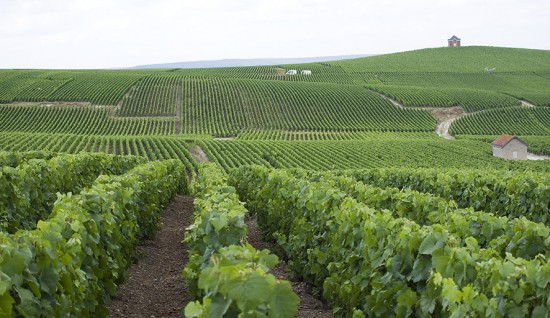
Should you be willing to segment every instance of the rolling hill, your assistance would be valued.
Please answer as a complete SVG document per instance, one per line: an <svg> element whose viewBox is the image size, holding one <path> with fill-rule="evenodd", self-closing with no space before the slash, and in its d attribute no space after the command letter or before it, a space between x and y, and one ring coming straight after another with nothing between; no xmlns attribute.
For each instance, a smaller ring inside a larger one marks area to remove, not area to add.
<svg viewBox="0 0 550 318"><path fill-rule="evenodd" d="M229 144L236 146L248 139L276 141L282 139L314 143L324 140L328 143L343 139L367 142L372 139L397 140L393 146L409 153L410 146L403 143L412 140L425 143L431 138L426 133L435 131L436 124L442 120L433 109L461 107L465 113L449 129L456 136L486 136L474 140L490 160L490 149L479 141L504 133L536 137L531 149L544 149L545 136L549 136L550 98L550 51L488 47L445 47L335 61L285 65L189 69L90 70L0 70L0 132L6 141L11 136L23 134L39 141L44 134L80 140L70 144L61 141L51 144L51 137L22 148L26 150L49 149L72 152L89 149L120 153L140 153L151 157L177 157L188 161L187 149L160 151L160 136L169 137L168 141L185 140L192 144L195 140L222 138L238 138ZM148 145L126 146L126 139L139 142L139 136L153 137ZM440 147L452 149L462 141L449 141L433 147L433 153ZM207 146L207 156L223 161L215 152L216 147ZM1 149L18 150L16 146L4 143ZM287 75L287 70L297 70L297 75ZM149 154L146 149L154 149L160 153ZM311 71L310 75L301 74L302 69ZM402 134L390 138L388 133ZM486 67L495 69L490 75ZM214 144L228 141L214 140Z"/></svg>

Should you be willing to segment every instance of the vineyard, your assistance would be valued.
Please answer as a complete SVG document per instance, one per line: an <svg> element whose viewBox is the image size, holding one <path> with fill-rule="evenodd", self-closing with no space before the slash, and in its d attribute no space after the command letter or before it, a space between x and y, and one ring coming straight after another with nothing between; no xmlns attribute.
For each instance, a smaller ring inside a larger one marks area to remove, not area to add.
<svg viewBox="0 0 550 318"><path fill-rule="evenodd" d="M261 167L244 167L231 173L230 181L258 219L263 228L283 249L293 272L312 284L319 290L331 305L336 317L393 316L503 316L512 312L519 316L543 316L547 315L548 280L540 278L547 273L548 236L550 229L542 223L535 223L524 218L499 217L487 212L477 212L473 208L459 209L451 199L418 192L402 192L388 188L381 188L349 178L336 178L329 174L316 181L294 176L284 171L274 171ZM548 207L548 195L532 199L536 207Z"/></svg>
<svg viewBox="0 0 550 318"><path fill-rule="evenodd" d="M56 134L62 133L96 135L173 135L176 131L177 119L168 117L159 118L155 117L110 117L111 108L105 107L83 106L26 106L0 105L0 112L4 115L0 118L1 132L36 132Z"/></svg>
<svg viewBox="0 0 550 318"><path fill-rule="evenodd" d="M185 317L311 317L300 313L304 292L315 298L335 317L547 317L550 313L550 240L550 160L509 161L493 157L491 142L504 133L516 135L527 143L530 155L550 155L550 55L548 51L486 47L458 47L421 50L324 63L202 69L56 70L0 70L0 298L0 317L102 317L114 314L108 306L131 276L128 271L140 261L144 247L157 248L150 240L170 222L161 220L161 213L186 193L188 219L175 221L182 231L175 241L183 243L185 264L175 269L179 287L186 287L186 295L171 293ZM451 141L436 134L442 126L449 132ZM166 278L154 277L155 285Z"/></svg>
<svg viewBox="0 0 550 318"><path fill-rule="evenodd" d="M345 130L376 131L431 131L435 121L427 114L419 111L399 109L384 99L360 87L348 85L339 85L254 81L198 79L185 80L185 92L182 119L183 133L210 133L216 136L236 135L242 130L259 129L333 131Z"/></svg>
<svg viewBox="0 0 550 318"><path fill-rule="evenodd" d="M29 151L36 150L63 153L98 152L119 155L131 155L140 156L152 160L156 160L179 159L189 170L195 170L196 162L189 152L188 142L179 138L169 137L164 138L160 137L151 138L142 136L116 136L72 135L40 133L0 133L1 138L0 143L0 148L11 151Z"/></svg>
<svg viewBox="0 0 550 318"><path fill-rule="evenodd" d="M176 116L177 105L181 104L182 82L182 78L175 76L152 76L144 79L137 85L133 86L125 95L121 103L121 108L116 114L121 117L138 116L166 116L164 117Z"/></svg>
<svg viewBox="0 0 550 318"><path fill-rule="evenodd" d="M444 107L461 106L468 112L474 112L496 108L503 108L517 106L521 105L520 100L508 95L492 91L484 90L461 88L444 88L438 89L413 86L374 85L373 85L372 84L371 89L391 98L397 101L404 106L413 107Z"/></svg>
<svg viewBox="0 0 550 318"><path fill-rule="evenodd" d="M3 317L20 316L101 316L106 314L105 305L120 283L125 280L127 269L136 255L136 244L143 238L153 235L158 226L157 222L161 207L171 199L175 192L184 190L184 168L177 160L145 163L138 159L83 154L55 157L49 160L33 159L14 168L2 166L2 223L6 230L0 232L0 239L2 243L0 269L2 276L0 311ZM27 189L29 193L17 191Z"/></svg>
<svg viewBox="0 0 550 318"><path fill-rule="evenodd" d="M539 155L550 155L550 139L546 136L524 136L521 138L528 143L528 152ZM488 135L490 136L484 135L462 135L458 138L463 139L470 139L482 141L489 143L496 139L499 136Z"/></svg>
<svg viewBox="0 0 550 318"><path fill-rule="evenodd" d="M496 135L506 131L512 131L519 135L546 135L550 134L550 108L537 108L513 107L511 108L489 110L477 113L471 114L457 120L451 127L450 132L454 134L479 135Z"/></svg>
<svg viewBox="0 0 550 318"><path fill-rule="evenodd" d="M327 170L351 168L399 167L446 167L469 168L497 167L504 169L520 170L529 169L548 172L550 167L547 162L507 162L492 157L490 146L482 142L465 140L456 141L451 144L442 140L425 140L371 139L366 141L356 140L324 141L216 141L204 140L197 142L210 160L216 162L227 171L246 165L256 164L276 168L301 168L315 170Z"/></svg>

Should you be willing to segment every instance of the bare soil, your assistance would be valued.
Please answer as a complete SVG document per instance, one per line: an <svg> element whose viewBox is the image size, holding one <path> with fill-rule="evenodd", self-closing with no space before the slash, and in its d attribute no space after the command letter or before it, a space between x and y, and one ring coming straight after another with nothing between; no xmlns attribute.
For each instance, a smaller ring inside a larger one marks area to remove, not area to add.
<svg viewBox="0 0 550 318"><path fill-rule="evenodd" d="M292 281L290 278L289 272L284 261L280 261L279 263L271 272L274 276L281 280L289 280L294 291L300 297L300 301L296 318L329 318L333 317L331 308L320 300L314 297L310 292L311 288L306 283L298 281ZM259 250L266 249L273 250L273 246L268 242L264 240L261 231L258 227L255 219L251 215L247 214L245 220L248 227L248 234L247 241L255 248Z"/></svg>
<svg viewBox="0 0 550 318"><path fill-rule="evenodd" d="M442 122L459 117L465 114L465 112L463 108L459 106L454 106L456 107L444 108L426 108L434 117L438 123Z"/></svg>
<svg viewBox="0 0 550 318"><path fill-rule="evenodd" d="M421 109L430 112L436 120L436 125L435 132L440 136L446 139L454 139L454 137L448 133L449 128L453 121L465 114L464 109L460 106L456 106L454 107L448 107L444 108L440 107L405 107L412 109ZM401 108L405 108L404 106L395 100L383 94L370 90L372 92L377 94L383 98L391 102L395 106Z"/></svg>
<svg viewBox="0 0 550 318"><path fill-rule="evenodd" d="M524 100L521 100L522 107L523 106L529 107L531 108L535 108L536 106Z"/></svg>
<svg viewBox="0 0 550 318"><path fill-rule="evenodd" d="M527 160L550 160L550 156L542 155L537 155L532 153L528 153L527 156Z"/></svg>
<svg viewBox="0 0 550 318"><path fill-rule="evenodd" d="M124 284L120 286L109 307L109 316L129 318L136 317L154 318L183 317L182 308L191 299L182 278L181 273L187 261L187 247L181 242L184 236L185 228L191 224L193 211L193 198L189 196L178 195L163 212L161 219L161 227L153 240L147 240L138 245L138 253L142 257L129 269L129 280ZM280 280L289 280L295 293L301 298L296 318L329 318L333 317L331 309L323 302L311 295L311 288L306 283L289 279L290 275L285 263L281 261L271 272ZM264 240L254 218L247 214L246 221L248 228L248 242L257 249L273 249L272 245Z"/></svg>
<svg viewBox="0 0 550 318"><path fill-rule="evenodd" d="M182 317L181 308L189 300L189 294L185 287L181 274L187 260L187 247L181 242L184 237L185 228L191 224L193 209L193 197L178 195L163 212L161 219L161 227L154 239L142 242L137 251L142 257L130 269L128 282L121 286L109 307L110 317L144 317L148 318L173 317Z"/></svg>
<svg viewBox="0 0 550 318"><path fill-rule="evenodd" d="M460 117L464 115L465 113L462 107L456 106L457 107L445 108L431 108L433 109L428 108L425 110L428 110L436 120L436 133L440 136L446 139L454 139L454 136L450 135L448 131L453 121Z"/></svg>
<svg viewBox="0 0 550 318"><path fill-rule="evenodd" d="M286 72L286 70L282 68L275 68L275 70L276 74L280 76L284 76Z"/></svg>
<svg viewBox="0 0 550 318"><path fill-rule="evenodd" d="M199 145L195 145L189 148L190 153L196 161L200 163L203 162L208 162L209 160L207 156Z"/></svg>
<svg viewBox="0 0 550 318"><path fill-rule="evenodd" d="M116 116L118 111L120 108L120 106L114 106L116 107L112 107L109 113L110 118L111 117L115 117Z"/></svg>

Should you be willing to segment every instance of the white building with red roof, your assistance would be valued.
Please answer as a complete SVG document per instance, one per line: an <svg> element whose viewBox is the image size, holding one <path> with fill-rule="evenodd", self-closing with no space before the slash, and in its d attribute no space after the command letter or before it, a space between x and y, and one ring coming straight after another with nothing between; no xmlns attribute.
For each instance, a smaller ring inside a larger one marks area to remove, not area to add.
<svg viewBox="0 0 550 318"><path fill-rule="evenodd" d="M493 152L493 156L511 160L527 160L528 147L527 143L520 139L516 136L504 134L492 142Z"/></svg>

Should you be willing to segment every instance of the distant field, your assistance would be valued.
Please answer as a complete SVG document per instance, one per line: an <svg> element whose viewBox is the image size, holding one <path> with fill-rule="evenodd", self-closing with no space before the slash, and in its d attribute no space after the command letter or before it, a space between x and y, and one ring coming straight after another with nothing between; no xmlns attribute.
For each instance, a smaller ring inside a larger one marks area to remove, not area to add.
<svg viewBox="0 0 550 318"><path fill-rule="evenodd" d="M233 138L243 141L251 140L290 141L354 140L366 143L370 140L387 140L390 132L400 139L424 143L438 136L434 134L436 123L445 119L429 114L428 109L459 106L467 113L452 124L449 131L455 135L498 135L503 132L524 136L535 135L542 139L550 135L550 93L550 53L546 51L487 47L460 47L422 50L347 60L305 64L197 69L95 70L0 70L0 131L6 138L20 134L51 134L67 136L101 136L105 138L130 138L140 136L155 138L162 136L197 140L207 138ZM353 160L361 163L364 155L357 152ZM521 107L522 101L532 104L537 108ZM287 70L296 70L298 75L287 75ZM495 68L491 75L484 68ZM300 74L305 70L311 71L311 75ZM36 141L33 147L42 148ZM94 150L105 149L98 145ZM375 147L374 153L382 151Z"/></svg>

